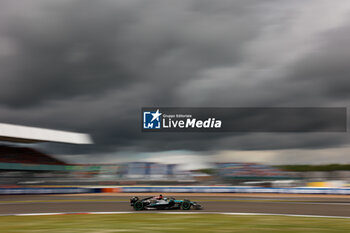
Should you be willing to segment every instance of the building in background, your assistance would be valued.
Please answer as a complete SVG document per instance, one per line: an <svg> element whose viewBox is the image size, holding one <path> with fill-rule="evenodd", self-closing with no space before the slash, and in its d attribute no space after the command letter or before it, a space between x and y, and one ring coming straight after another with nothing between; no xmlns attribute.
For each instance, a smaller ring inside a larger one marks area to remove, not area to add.
<svg viewBox="0 0 350 233"><path fill-rule="evenodd" d="M260 184L266 186L271 186L273 182L271 181L284 180L288 180L301 179L298 177L296 177L289 173L273 167L267 165L252 163L216 163L217 172L217 176L220 177L223 182L234 184Z"/></svg>

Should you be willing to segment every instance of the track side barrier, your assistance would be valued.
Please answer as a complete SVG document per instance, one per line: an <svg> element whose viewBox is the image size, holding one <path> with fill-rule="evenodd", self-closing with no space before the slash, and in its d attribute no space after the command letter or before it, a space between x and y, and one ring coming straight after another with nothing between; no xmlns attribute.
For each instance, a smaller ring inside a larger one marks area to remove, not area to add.
<svg viewBox="0 0 350 233"><path fill-rule="evenodd" d="M82 187L51 187L43 188L0 188L0 195L23 194L70 194L93 193L102 193L100 192L109 193L250 193L269 194L267 193L276 194L320 194L343 195L350 195L350 188L276 188L251 187L217 186L123 186L119 187L90 188Z"/></svg>
<svg viewBox="0 0 350 233"><path fill-rule="evenodd" d="M274 188L252 187L242 187L222 186L218 187L206 186L194 186L164 187L157 187L147 186L143 187L139 186L132 186L128 187L121 187L118 192L131 193L164 193L168 192L177 193L263 193L286 194L329 194L350 195L350 188Z"/></svg>
<svg viewBox="0 0 350 233"><path fill-rule="evenodd" d="M97 193L101 192L101 188L90 188L70 187L63 187L61 188L0 188L0 195L22 194L70 194L89 193Z"/></svg>

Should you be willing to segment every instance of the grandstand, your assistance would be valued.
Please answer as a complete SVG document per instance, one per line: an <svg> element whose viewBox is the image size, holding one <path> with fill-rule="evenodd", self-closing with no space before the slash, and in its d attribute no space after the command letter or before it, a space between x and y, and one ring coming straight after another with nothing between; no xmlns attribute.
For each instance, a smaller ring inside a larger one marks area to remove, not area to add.
<svg viewBox="0 0 350 233"><path fill-rule="evenodd" d="M44 178L53 178L70 176L74 172L88 171L95 170L96 168L88 166L83 167L70 165L45 153L29 147L15 146L18 143L26 143L28 144L44 142L49 142L75 144L92 144L92 140L89 135L86 134L56 130L31 127L0 123L0 141L7 142L11 142L11 145L0 145L0 184L22 184L29 181L33 182L33 181L37 182L37 177Z"/></svg>
<svg viewBox="0 0 350 233"><path fill-rule="evenodd" d="M62 165L67 165L66 163L50 156L44 153L34 149L25 147L21 148L22 147L17 147L2 145L0 145L0 163L14 163L29 164Z"/></svg>
<svg viewBox="0 0 350 233"><path fill-rule="evenodd" d="M64 143L73 144L91 144L93 143L90 135L86 134L57 130L47 129L34 127L22 126L10 124L6 124L0 123L0 141L6 141L24 143L50 142Z"/></svg>

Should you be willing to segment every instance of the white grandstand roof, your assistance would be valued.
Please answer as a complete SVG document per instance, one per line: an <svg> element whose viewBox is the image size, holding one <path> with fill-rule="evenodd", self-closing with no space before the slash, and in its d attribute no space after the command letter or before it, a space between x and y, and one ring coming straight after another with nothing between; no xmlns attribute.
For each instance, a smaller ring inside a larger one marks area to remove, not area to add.
<svg viewBox="0 0 350 233"><path fill-rule="evenodd" d="M57 130L48 129L33 127L23 126L8 124L0 123L0 141L21 142L27 143L42 142L54 142L76 144L92 144L93 142L90 135L81 133L72 132Z"/></svg>

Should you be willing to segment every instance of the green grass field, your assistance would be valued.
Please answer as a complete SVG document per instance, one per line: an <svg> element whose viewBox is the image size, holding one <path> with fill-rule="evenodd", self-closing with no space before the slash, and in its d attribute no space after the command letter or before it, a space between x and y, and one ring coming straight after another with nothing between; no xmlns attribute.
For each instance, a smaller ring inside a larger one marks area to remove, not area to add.
<svg viewBox="0 0 350 233"><path fill-rule="evenodd" d="M317 233L328 232L346 233L350 232L350 219L293 217L277 216L235 216L212 214L151 214L144 213L140 214L87 215L67 215L45 216L4 216L0 217L0 233L11 232L11 233L26 232L42 232L57 233L80 232L88 233L97 232L103 233L122 232L223 232L293 232L313 232Z"/></svg>

